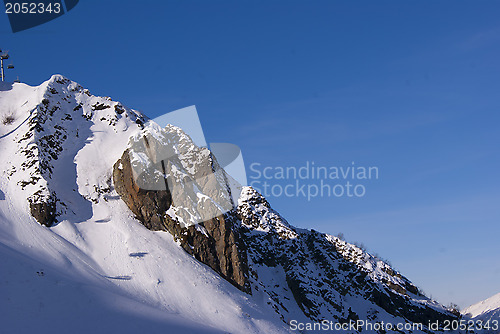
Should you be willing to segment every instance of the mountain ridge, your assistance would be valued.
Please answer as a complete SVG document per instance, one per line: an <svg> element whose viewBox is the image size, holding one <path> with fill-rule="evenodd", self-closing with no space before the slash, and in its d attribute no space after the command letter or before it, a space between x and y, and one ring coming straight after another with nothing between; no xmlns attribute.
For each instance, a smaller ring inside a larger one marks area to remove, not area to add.
<svg viewBox="0 0 500 334"><path fill-rule="evenodd" d="M492 322L496 321L497 330L492 329L483 331L486 333L493 333L497 334L500 333L500 293L499 293L484 300L470 306L466 308L462 311L463 316L471 319L475 321L480 321L484 323L489 323L492 328L495 324Z"/></svg>
<svg viewBox="0 0 500 334"><path fill-rule="evenodd" d="M0 116L4 120L11 115L13 120L5 123L0 134L0 152L12 158L2 163L5 178L0 185L6 199L1 202L2 231L6 237L0 239L3 244L26 251L20 244L27 244L45 254L57 253L57 263L76 263L82 272L91 271L100 284L111 284L139 299L148 300L160 309L168 309L169 302L164 296L176 296L180 314L189 318L185 302L191 296L184 285L177 293L162 285L163 266L172 264L164 259L185 251L185 271L196 276L200 269L189 257L208 266L203 270L209 282L219 275L233 285L224 285L223 295L232 295L242 310L225 308L222 324L214 323L214 315L206 311L213 306L208 299L199 308L196 323L208 323L218 329L244 333L243 328L251 328L249 332L287 332L291 320L317 322L328 319L342 323L359 319L407 323L458 318L442 306L426 297L407 279L389 265L351 244L327 234L294 228L272 208L265 198L250 187L243 187L235 204L225 173L208 150L198 148L184 135L181 129L171 126L162 129L138 112L108 98L93 96L88 90L59 74L36 88L22 84L4 85L0 91ZM177 155L164 167L146 150L139 160L127 159L134 156L135 143L149 134L148 144L152 138L175 138L157 141L157 149L172 141ZM134 177L124 177L123 171L135 164L148 171L165 185L165 194L155 190L144 193ZM141 242L142 248L156 247L164 251L151 251L158 259L150 260L147 252L128 248L138 236L155 240L151 245ZM218 296L218 288L207 282L207 291L196 289L199 293ZM173 238L170 242L153 236L166 231ZM141 277L121 273L125 268L144 273ZM29 215L46 228L43 232L30 220ZM65 260L60 248L69 251L72 257ZM214 211L209 219L202 213L211 207ZM44 242L36 242L37 234L43 235ZM177 192L176 185L191 192ZM217 185L215 192L206 184ZM147 261L149 267L137 266Z"/></svg>

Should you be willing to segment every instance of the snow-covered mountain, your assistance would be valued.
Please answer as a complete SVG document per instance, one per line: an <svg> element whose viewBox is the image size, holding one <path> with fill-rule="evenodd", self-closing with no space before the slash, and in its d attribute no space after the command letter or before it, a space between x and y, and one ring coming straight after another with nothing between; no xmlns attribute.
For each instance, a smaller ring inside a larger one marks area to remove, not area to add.
<svg viewBox="0 0 500 334"><path fill-rule="evenodd" d="M270 206L266 199L250 187L235 188L233 182L208 149L197 147L181 129L170 125L162 129L142 114L108 98L94 96L87 90L58 74L39 86L2 83L0 87L0 276L0 333L90 333L135 333L146 328L149 333L294 333L289 324L326 321L338 323L360 320L408 324L458 318L438 303L426 297L406 278L386 263L355 246L333 236L314 231L294 228Z"/></svg>
<svg viewBox="0 0 500 334"><path fill-rule="evenodd" d="M500 293L499 293L487 299L470 306L462 311L463 315L476 321L480 320L485 324L489 322L489 327L495 327L497 330L492 329L483 331L486 333L493 333L497 334L500 333Z"/></svg>

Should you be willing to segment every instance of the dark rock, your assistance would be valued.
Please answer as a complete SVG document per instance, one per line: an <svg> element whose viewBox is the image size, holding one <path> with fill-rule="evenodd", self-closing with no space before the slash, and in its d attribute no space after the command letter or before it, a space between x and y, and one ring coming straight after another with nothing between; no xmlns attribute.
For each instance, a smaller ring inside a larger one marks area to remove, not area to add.
<svg viewBox="0 0 500 334"><path fill-rule="evenodd" d="M124 107L120 105L118 105L118 104L114 106L115 112L118 114L123 114L125 111Z"/></svg>
<svg viewBox="0 0 500 334"><path fill-rule="evenodd" d="M33 217L42 225L49 227L53 225L56 221L56 200L54 196L52 196L47 199L43 201L29 201L30 206L30 210Z"/></svg>
<svg viewBox="0 0 500 334"><path fill-rule="evenodd" d="M178 240L185 251L220 274L224 278L242 291L250 292L248 281L248 270L244 245L241 244L237 218L234 212L229 212L200 223L198 229L193 225L185 228L176 220L172 219L166 212L172 204L172 196L165 182L165 190L145 190L140 188L135 181L132 169L128 150L127 149L113 167L113 180L116 191L141 223L148 229L156 231L168 231Z"/></svg>
<svg viewBox="0 0 500 334"><path fill-rule="evenodd" d="M91 106L93 111L102 110L109 108L111 107L108 105L106 105L102 103L95 103L95 104Z"/></svg>

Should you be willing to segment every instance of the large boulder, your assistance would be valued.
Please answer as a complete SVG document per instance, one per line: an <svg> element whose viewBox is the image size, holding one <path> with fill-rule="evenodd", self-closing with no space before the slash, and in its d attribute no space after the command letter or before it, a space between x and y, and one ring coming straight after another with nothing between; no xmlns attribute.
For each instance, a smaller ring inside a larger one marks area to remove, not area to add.
<svg viewBox="0 0 500 334"><path fill-rule="evenodd" d="M171 193L165 180L165 190L145 190L138 186L131 164L129 148L127 149L113 167L113 180L116 191L129 208L146 228L156 231L167 231L172 234L186 252L192 255L198 260L212 268L224 278L242 291L250 292L248 281L248 269L244 248L241 244L237 218L233 210L196 224L188 225L183 224L177 219L170 216L167 212L173 204ZM161 163L157 167L161 169Z"/></svg>

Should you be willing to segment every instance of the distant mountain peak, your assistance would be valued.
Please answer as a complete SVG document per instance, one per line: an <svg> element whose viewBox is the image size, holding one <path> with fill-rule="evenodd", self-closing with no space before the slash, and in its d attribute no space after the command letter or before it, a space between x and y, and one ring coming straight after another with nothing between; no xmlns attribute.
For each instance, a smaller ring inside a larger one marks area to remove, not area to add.
<svg viewBox="0 0 500 334"><path fill-rule="evenodd" d="M468 307L461 312L466 317L470 318L477 321L482 321L483 324L488 324L488 327L483 330L484 333L493 333L497 334L500 333L500 293L495 295ZM493 328L496 327L496 330Z"/></svg>

